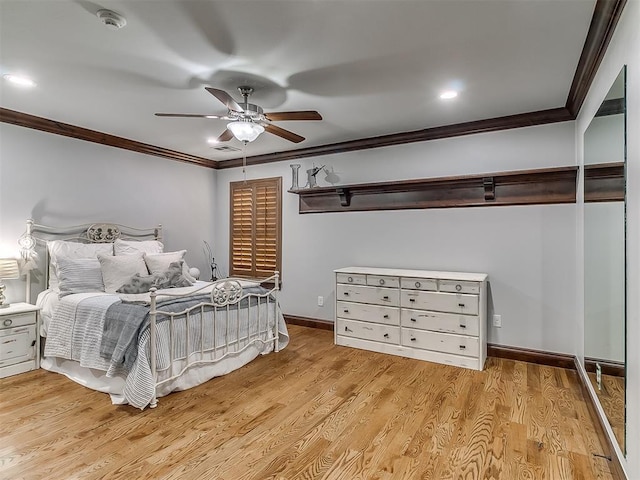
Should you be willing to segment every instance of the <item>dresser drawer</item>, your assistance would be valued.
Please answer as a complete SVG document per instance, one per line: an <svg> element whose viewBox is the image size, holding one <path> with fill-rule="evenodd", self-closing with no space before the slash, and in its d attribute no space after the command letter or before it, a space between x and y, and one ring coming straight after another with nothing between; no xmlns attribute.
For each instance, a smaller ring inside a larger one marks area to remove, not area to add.
<svg viewBox="0 0 640 480"><path fill-rule="evenodd" d="M403 290L401 296L401 306L413 309L422 309L434 311L456 313L460 313L468 315L478 315L479 307L478 296L474 295L421 291L416 290L414 291Z"/></svg>
<svg viewBox="0 0 640 480"><path fill-rule="evenodd" d="M400 280L399 277L388 276L378 275L367 275L367 285L374 286L394 288L398 288L400 284Z"/></svg>
<svg viewBox="0 0 640 480"><path fill-rule="evenodd" d="M339 300L363 303L368 303L387 306L399 306L399 290L395 289L365 286L338 284L336 288L336 299Z"/></svg>
<svg viewBox="0 0 640 480"><path fill-rule="evenodd" d="M12 328L7 328L0 330L0 367L35 359L35 349L34 347L36 335L35 330L35 325L24 326Z"/></svg>
<svg viewBox="0 0 640 480"><path fill-rule="evenodd" d="M407 278L403 277L401 280L401 288L405 289L418 290L438 291L437 282L435 279L415 278Z"/></svg>
<svg viewBox="0 0 640 480"><path fill-rule="evenodd" d="M393 344L398 344L400 341L400 328L392 326L357 321L337 318L337 334L339 335L379 342Z"/></svg>
<svg viewBox="0 0 640 480"><path fill-rule="evenodd" d="M402 343L404 346L448 353L466 356L475 357L479 356L479 341L477 337L473 337L443 333L409 329L402 329Z"/></svg>
<svg viewBox="0 0 640 480"><path fill-rule="evenodd" d="M392 325L400 325L400 309L397 307L389 307L349 302L337 301L336 310L337 317L348 319Z"/></svg>
<svg viewBox="0 0 640 480"><path fill-rule="evenodd" d="M401 325L405 327L449 333L462 334L472 336L479 336L479 320L478 316L454 314L421 310L402 309L401 314Z"/></svg>
<svg viewBox="0 0 640 480"><path fill-rule="evenodd" d="M18 327L26 325L34 325L36 322L36 312L27 312L25 313L20 313L16 314L4 315L0 316L0 330Z"/></svg>
<svg viewBox="0 0 640 480"><path fill-rule="evenodd" d="M336 273L336 279L337 283L353 284L360 285L366 285L367 281L366 279L366 275L360 274Z"/></svg>
<svg viewBox="0 0 640 480"><path fill-rule="evenodd" d="M439 285L439 290L443 292L461 293L472 294L479 294L480 290L480 284L477 282L462 281L446 280L440 280Z"/></svg>

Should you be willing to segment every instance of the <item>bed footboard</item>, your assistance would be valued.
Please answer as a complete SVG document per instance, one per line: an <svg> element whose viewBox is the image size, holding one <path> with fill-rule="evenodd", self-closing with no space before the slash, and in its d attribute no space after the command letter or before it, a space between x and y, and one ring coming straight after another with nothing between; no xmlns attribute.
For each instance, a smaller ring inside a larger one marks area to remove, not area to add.
<svg viewBox="0 0 640 480"><path fill-rule="evenodd" d="M270 289L259 287L243 287L243 280L231 278L218 280L207 286L200 296L168 295L163 290L161 300L155 287L150 291L149 334L149 360L152 378L155 384L154 396L149 404L150 408L156 408L158 387L179 377L191 367L219 362L231 356L237 355L252 347L263 353L279 351L279 271L265 280L261 284L273 282L274 287ZM167 303L171 303L174 307L168 308Z"/></svg>

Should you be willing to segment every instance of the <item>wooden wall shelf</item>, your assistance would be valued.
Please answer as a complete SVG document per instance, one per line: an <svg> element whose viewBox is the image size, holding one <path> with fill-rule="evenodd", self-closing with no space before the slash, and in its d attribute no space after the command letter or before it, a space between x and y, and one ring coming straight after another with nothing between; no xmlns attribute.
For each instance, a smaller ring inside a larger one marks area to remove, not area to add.
<svg viewBox="0 0 640 480"><path fill-rule="evenodd" d="M585 165L584 169L585 179L585 202L601 202L624 201L625 197L625 167L624 162L608 163Z"/></svg>
<svg viewBox="0 0 640 480"><path fill-rule="evenodd" d="M312 213L406 209L445 208L566 203L576 203L576 183L578 167L574 166L553 168L492 173L478 175L458 176L389 182L346 185L335 187L320 187L288 191L299 196L299 213Z"/></svg>

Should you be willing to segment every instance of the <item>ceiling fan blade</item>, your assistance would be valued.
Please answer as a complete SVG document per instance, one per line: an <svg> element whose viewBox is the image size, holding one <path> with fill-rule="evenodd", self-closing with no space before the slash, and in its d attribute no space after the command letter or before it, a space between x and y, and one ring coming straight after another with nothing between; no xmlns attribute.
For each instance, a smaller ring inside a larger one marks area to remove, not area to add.
<svg viewBox="0 0 640 480"><path fill-rule="evenodd" d="M233 133L228 129L224 129L226 130L215 140L218 142L226 142L230 140L234 137Z"/></svg>
<svg viewBox="0 0 640 480"><path fill-rule="evenodd" d="M322 120L322 116L316 111L292 111L290 112L277 112L265 113L266 119L273 121L300 120Z"/></svg>
<svg viewBox="0 0 640 480"><path fill-rule="evenodd" d="M297 143L302 142L305 138L292 132L272 124L268 124L264 126L266 131L270 133L281 137L292 142Z"/></svg>
<svg viewBox="0 0 640 480"><path fill-rule="evenodd" d="M221 119L225 119L229 117L217 115L199 114L185 114L163 113L155 113L156 116L165 117L169 117L192 118L198 118Z"/></svg>
<svg viewBox="0 0 640 480"><path fill-rule="evenodd" d="M229 110L240 112L244 112L244 109L226 92L222 90L210 87L205 87L206 90L217 98L221 102L226 105Z"/></svg>

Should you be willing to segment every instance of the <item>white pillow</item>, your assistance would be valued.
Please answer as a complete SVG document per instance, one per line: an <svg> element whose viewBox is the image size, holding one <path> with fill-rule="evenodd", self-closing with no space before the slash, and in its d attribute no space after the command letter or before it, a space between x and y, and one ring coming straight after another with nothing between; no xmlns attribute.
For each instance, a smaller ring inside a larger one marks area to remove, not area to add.
<svg viewBox="0 0 640 480"><path fill-rule="evenodd" d="M154 254L145 254L144 259L150 274L161 274L168 270L171 263L183 261L182 268L182 274L186 279L192 283L193 283L197 280L189 273L189 268L184 259L187 250L181 250L179 251Z"/></svg>
<svg viewBox="0 0 640 480"><path fill-rule="evenodd" d="M163 252L164 246L161 242L155 240L135 241L117 239L114 243L114 255L129 255L141 252L151 254L158 254Z"/></svg>
<svg viewBox="0 0 640 480"><path fill-rule="evenodd" d="M131 255L109 256L98 255L98 259L100 262L104 285L105 287L105 292L114 293L122 286L129 282L132 277L136 274L143 276L149 275L146 267L142 252L139 252Z"/></svg>
<svg viewBox="0 0 640 480"><path fill-rule="evenodd" d="M70 241L58 240L46 242L50 257L49 280L49 288L59 293L59 280L57 274L57 260L60 258L81 259L88 258L97 258L98 255L113 255L113 244L109 243L82 243Z"/></svg>
<svg viewBox="0 0 640 480"><path fill-rule="evenodd" d="M83 259L73 259L62 257L58 257L56 269L59 282L59 298L72 294L78 293L97 292L104 292L104 287L101 269L101 264L97 258Z"/></svg>

